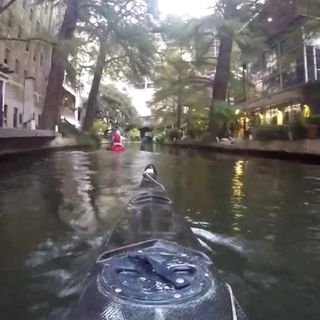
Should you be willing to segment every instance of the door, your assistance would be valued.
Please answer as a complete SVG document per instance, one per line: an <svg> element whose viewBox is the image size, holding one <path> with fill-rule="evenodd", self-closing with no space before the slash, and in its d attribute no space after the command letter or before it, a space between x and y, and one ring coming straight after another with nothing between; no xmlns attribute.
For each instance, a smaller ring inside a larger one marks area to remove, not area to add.
<svg viewBox="0 0 320 320"><path fill-rule="evenodd" d="M8 105L5 104L3 107L3 127L6 128L7 128L8 123L7 121L8 117L7 119L8 115Z"/></svg>
<svg viewBox="0 0 320 320"><path fill-rule="evenodd" d="M4 127L4 114L3 99L4 101L3 96L3 81L0 80L0 128Z"/></svg>

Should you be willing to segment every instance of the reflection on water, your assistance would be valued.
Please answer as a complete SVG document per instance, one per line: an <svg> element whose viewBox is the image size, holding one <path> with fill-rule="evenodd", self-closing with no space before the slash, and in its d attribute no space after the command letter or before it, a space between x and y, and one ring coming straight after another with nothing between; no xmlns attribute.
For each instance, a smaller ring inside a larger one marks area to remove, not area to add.
<svg viewBox="0 0 320 320"><path fill-rule="evenodd" d="M61 189L62 200L60 204L58 213L60 218L67 224L78 231L89 233L95 233L97 226L97 221L91 199L90 191L91 193L93 189L90 168L89 155L82 152L73 152L63 163L65 173L61 181ZM58 165L63 164L59 162Z"/></svg>
<svg viewBox="0 0 320 320"><path fill-rule="evenodd" d="M223 155L200 153L192 150L180 150L171 148L168 152L157 149L157 153L141 151L139 143L122 154L105 151L91 152L61 152L34 159L28 158L11 163L3 162L0 174L0 250L2 257L0 267L0 319L61 319L78 296L83 280L107 241L127 202L139 184L142 170L147 163L154 162L160 171L161 182L165 185L179 212L184 213L204 249L212 258L221 273L232 285L237 296L251 319L287 319L293 320L308 319L315 320L320 318L318 302L320 281L320 168L303 164L251 158L245 159ZM161 213L154 213L153 225L144 225L143 218L139 230L161 231L171 221L161 218Z"/></svg>
<svg viewBox="0 0 320 320"><path fill-rule="evenodd" d="M241 202L243 195L243 185L242 178L244 174L245 168L245 162L242 160L240 160L235 163L234 168L234 177L232 181L233 183L232 189L233 191L233 195L232 199L234 200L235 209L239 206L241 206Z"/></svg>
<svg viewBox="0 0 320 320"><path fill-rule="evenodd" d="M235 212L234 217L234 221L232 225L234 231L241 232L241 227L239 223L239 221L243 216L243 209L247 209L246 208L243 204L243 199L245 195L244 192L243 175L244 177L246 163L242 160L240 160L235 162L234 169L234 176L232 180L232 191L233 191L231 199L231 203L233 207L233 211Z"/></svg>

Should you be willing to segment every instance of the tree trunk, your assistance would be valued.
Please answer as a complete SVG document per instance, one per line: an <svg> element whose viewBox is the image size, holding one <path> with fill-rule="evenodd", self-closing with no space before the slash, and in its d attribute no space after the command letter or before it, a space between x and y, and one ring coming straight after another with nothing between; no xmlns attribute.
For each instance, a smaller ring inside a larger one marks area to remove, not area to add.
<svg viewBox="0 0 320 320"><path fill-rule="evenodd" d="M217 101L221 101L225 102L227 97L228 84L230 77L230 67L231 55L233 43L233 39L227 35L224 35L220 37L219 55L216 70L215 78L213 82L212 95L209 118L209 131L214 134L215 125L214 118L215 104Z"/></svg>
<svg viewBox="0 0 320 320"><path fill-rule="evenodd" d="M107 47L105 42L103 38L100 41L100 49L95 69L94 76L89 95L87 104L86 113L83 125L83 131L90 131L94 121L96 115L97 105L97 99L99 91L100 84L103 72L105 62L107 53Z"/></svg>
<svg viewBox="0 0 320 320"><path fill-rule="evenodd" d="M228 85L230 78L231 68L230 64L233 44L233 34L225 28L220 31L219 40L220 40L218 60L217 63L215 77L213 83L212 92L212 96L209 114L209 132L213 134L215 133L216 126L214 117L215 107L216 102L221 101L225 102L227 97ZM226 5L224 17L225 17L226 21L231 20L236 17L237 13L237 1L233 0L229 0Z"/></svg>
<svg viewBox="0 0 320 320"><path fill-rule="evenodd" d="M180 101L177 106L177 129L180 130L181 128L181 120L182 106Z"/></svg>
<svg viewBox="0 0 320 320"><path fill-rule="evenodd" d="M63 96L63 84L69 51L63 46L63 42L67 40L71 40L73 37L77 22L79 18L79 12L80 0L68 0L66 3L66 9L58 37L59 43L53 46L52 53L51 67L49 75L41 121L40 125L42 129L54 130L56 124L59 122L60 108Z"/></svg>
<svg viewBox="0 0 320 320"><path fill-rule="evenodd" d="M177 107L177 121L176 126L177 124L177 129L179 130L181 129L181 125L182 109L182 96L183 92L181 82L181 77L180 74L178 78L179 86L178 96Z"/></svg>

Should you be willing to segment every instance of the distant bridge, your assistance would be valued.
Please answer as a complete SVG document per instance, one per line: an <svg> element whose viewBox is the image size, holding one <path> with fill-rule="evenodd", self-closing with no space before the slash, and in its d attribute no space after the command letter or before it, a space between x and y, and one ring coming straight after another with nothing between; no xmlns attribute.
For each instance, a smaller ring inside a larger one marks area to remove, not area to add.
<svg viewBox="0 0 320 320"><path fill-rule="evenodd" d="M141 135L142 139L145 136L146 132L150 132L152 131L154 126L153 121L153 117L151 116L142 116L138 118L140 119L140 124L139 128Z"/></svg>
<svg viewBox="0 0 320 320"><path fill-rule="evenodd" d="M153 117L151 116L141 116L140 118L139 116L140 122L140 128L145 128L147 127L152 128L153 126Z"/></svg>

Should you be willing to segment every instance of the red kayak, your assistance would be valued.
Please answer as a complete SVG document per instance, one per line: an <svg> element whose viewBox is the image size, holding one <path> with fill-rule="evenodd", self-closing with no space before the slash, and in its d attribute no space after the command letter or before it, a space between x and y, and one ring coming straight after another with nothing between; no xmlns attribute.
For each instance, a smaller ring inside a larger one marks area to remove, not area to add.
<svg viewBox="0 0 320 320"><path fill-rule="evenodd" d="M119 145L112 145L111 150L112 151L117 152L121 152L125 151L125 148L123 146Z"/></svg>

